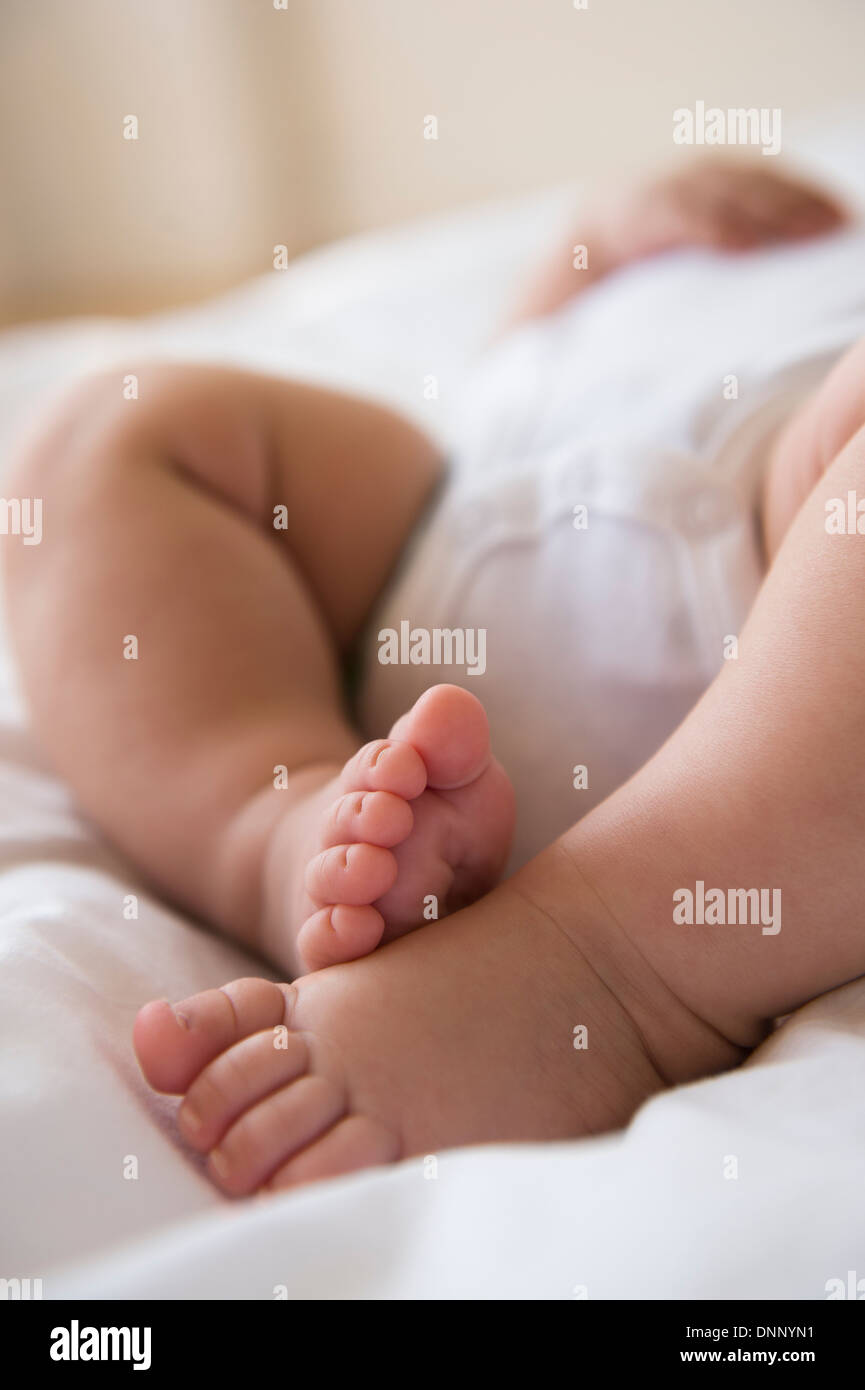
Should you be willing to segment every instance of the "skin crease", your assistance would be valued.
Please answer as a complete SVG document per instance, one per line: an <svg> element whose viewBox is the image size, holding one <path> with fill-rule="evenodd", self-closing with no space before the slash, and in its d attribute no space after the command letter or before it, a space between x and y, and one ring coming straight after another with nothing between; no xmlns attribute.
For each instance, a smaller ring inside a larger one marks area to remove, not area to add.
<svg viewBox="0 0 865 1390"><path fill-rule="evenodd" d="M509 880L497 886L513 826L512 791L493 755L481 706L457 687L433 687L385 738L360 750L340 698L339 663L356 638L442 471L434 449L415 429L380 407L312 387L212 367L141 367L134 413L108 376L81 385L21 449L14 488L46 499L43 545L7 550L11 626L35 723L45 746L86 810L164 895L271 957L296 983L246 980L171 1007L158 1001L140 1011L134 1041L145 1075L155 1088L182 1095L181 1132L230 1195L303 1181L449 1145L498 1139L563 1138L621 1126L645 1098L664 1086L732 1066L762 1037L770 1019L865 969L853 921L855 843L861 812L850 750L860 738L849 693L865 672L843 636L859 619L860 562L855 548L828 544L821 489L855 485L863 459L859 349L773 445L762 516L772 568L740 640L740 654L647 768ZM751 166L699 165L599 208L586 225L590 272L576 283L563 257L527 297L517 318L548 311L629 260L690 244L735 251L832 230L845 214L821 191ZM696 882L781 887L785 922L779 936L676 927L670 911L675 889ZM451 914L415 931L428 892ZM140 659L123 661L121 639L138 636ZM575 1027L588 1029L588 1048L574 1048Z"/></svg>

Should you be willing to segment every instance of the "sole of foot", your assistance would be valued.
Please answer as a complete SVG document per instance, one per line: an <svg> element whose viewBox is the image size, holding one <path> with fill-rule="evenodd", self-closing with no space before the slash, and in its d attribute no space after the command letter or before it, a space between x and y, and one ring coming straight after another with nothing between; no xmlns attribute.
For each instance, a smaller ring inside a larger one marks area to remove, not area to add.
<svg viewBox="0 0 865 1390"><path fill-rule="evenodd" d="M488 722L480 701L457 686L440 685L430 688L394 726L388 737L364 745L339 772L290 808L275 828L268 857L270 941L297 925L293 940L274 953L293 977L364 956L380 945L473 901L499 881L510 849L514 823L514 798L510 780L491 752ZM298 865L301 858L306 862L298 886Z"/></svg>

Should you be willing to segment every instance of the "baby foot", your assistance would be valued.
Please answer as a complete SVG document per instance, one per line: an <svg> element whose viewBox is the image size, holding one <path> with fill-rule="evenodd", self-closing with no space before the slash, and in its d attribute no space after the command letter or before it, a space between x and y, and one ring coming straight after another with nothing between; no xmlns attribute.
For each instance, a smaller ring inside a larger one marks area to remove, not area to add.
<svg viewBox="0 0 865 1390"><path fill-rule="evenodd" d="M491 754L487 719L480 701L460 687L439 685L428 690L394 726L389 737L367 744L309 797L294 803L274 831L267 863L271 953L296 975L363 956L380 944L476 899L500 878L510 847L514 820L514 799L510 780Z"/></svg>
<svg viewBox="0 0 865 1390"><path fill-rule="evenodd" d="M147 1004L136 1020L134 1041L144 1075L157 1090L185 1096L177 1117L182 1138L208 1159L208 1172L220 1189L233 1196L288 1186L473 1142L560 1139L623 1125L640 1102L670 1081L729 1065L741 1055L684 1009L639 956L617 956L622 937L598 919L598 904L555 846L538 860L534 883L522 872L462 912L378 950L360 962L311 974L291 985L244 979L172 1006L163 1001ZM585 1029L586 1047L575 1048L576 1025ZM549 908L553 901L565 909L561 918Z"/></svg>

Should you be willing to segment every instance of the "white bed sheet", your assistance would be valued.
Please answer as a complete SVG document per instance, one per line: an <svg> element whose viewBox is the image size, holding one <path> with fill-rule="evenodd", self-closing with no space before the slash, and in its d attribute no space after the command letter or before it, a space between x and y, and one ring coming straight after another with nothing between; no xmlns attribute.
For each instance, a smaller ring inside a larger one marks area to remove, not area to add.
<svg viewBox="0 0 865 1390"><path fill-rule="evenodd" d="M418 1161L272 1199L230 1204L216 1194L178 1143L172 1124L173 1103L152 1096L139 1078L128 1040L136 1007L154 995L182 995L261 968L257 963L141 894L138 921L123 919L123 895L140 891L133 874L82 821L32 743L4 656L0 708L0 1187L0 1278L42 1278L44 1297L251 1298L823 1298L829 1281L865 1273L865 983L851 984L794 1015L740 1072L657 1097L619 1135L561 1145L483 1148L439 1155L436 1178ZM447 438L450 409L468 365L490 331L505 291L567 211L571 194L562 190L512 206L489 208L328 249L210 305L133 324L103 321L27 329L0 336L0 448L4 457L20 419L43 391L87 368L160 355L230 360L338 383L389 398ZM832 136L837 172L855 186L857 144ZM424 400L422 379L430 372L439 378L439 401Z"/></svg>

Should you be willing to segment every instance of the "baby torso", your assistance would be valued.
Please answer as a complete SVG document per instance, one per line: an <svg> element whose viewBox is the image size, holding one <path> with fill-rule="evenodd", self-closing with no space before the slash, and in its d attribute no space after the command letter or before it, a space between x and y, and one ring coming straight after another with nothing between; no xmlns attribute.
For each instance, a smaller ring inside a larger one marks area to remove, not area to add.
<svg viewBox="0 0 865 1390"><path fill-rule="evenodd" d="M490 718L493 746L517 787L518 821L512 868L522 862L625 781L676 727L726 660L736 660L736 638L761 580L763 561L755 505L768 438L844 347L865 330L865 295L850 293L854 265L864 263L860 238L835 238L832 260L799 250L725 261L695 254L630 271L558 314L522 328L494 350L467 391L448 485L419 530L367 633L358 714L368 736L379 735L426 687L441 680L465 686L483 700ZM808 295L796 290L807 273Z"/></svg>

